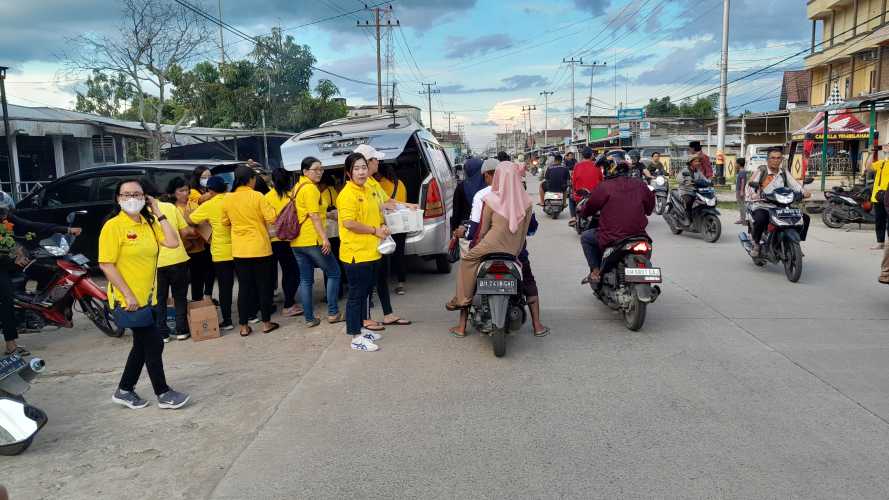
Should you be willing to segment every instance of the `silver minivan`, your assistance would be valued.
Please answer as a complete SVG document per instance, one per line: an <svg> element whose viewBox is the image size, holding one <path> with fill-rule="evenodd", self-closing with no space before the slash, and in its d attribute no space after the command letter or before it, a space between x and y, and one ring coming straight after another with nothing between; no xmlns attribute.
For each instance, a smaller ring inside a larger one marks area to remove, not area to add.
<svg viewBox="0 0 889 500"><path fill-rule="evenodd" d="M282 162L285 169L299 171L302 160L309 156L319 159L326 170L343 169L345 158L359 145L367 144L386 154L379 171L394 167L397 178L405 184L408 203L418 203L424 211L424 230L408 234L406 241L406 255L415 255L435 261L437 270L443 273L451 271L447 257L447 249L450 238L449 220L452 212L452 200L457 181L454 168L443 149L432 134L407 115L344 118L327 122L317 128L302 132L288 139L281 147Z"/></svg>

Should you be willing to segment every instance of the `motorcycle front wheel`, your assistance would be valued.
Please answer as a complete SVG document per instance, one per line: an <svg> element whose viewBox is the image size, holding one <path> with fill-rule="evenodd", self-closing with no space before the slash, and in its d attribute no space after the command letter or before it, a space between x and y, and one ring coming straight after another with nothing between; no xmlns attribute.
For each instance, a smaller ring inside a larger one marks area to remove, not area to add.
<svg viewBox="0 0 889 500"><path fill-rule="evenodd" d="M662 215L664 211L665 201L662 197L657 197L656 200L656 205L655 210L657 215Z"/></svg>
<svg viewBox="0 0 889 500"><path fill-rule="evenodd" d="M822 220L826 226L836 229L842 228L844 224L842 221L837 218L832 207L826 206L822 212Z"/></svg>
<svg viewBox="0 0 889 500"><path fill-rule="evenodd" d="M647 304L634 297L634 298L629 308L623 310L624 321L627 328L632 331L636 331L640 330L644 323L646 316Z"/></svg>
<svg viewBox="0 0 889 500"><path fill-rule="evenodd" d="M99 300L93 297L83 297L79 302L84 313L95 325L101 331L110 337L117 338L121 337L125 333L125 328L119 328L114 321L113 315L107 302Z"/></svg>
<svg viewBox="0 0 889 500"><path fill-rule="evenodd" d="M704 237L707 242L712 243L717 242L721 235L721 223L718 217L712 214L710 214L705 216L702 222L703 232Z"/></svg>
<svg viewBox="0 0 889 500"><path fill-rule="evenodd" d="M789 242L785 248L784 265L785 273L789 281L795 283L800 279L802 270L802 252L799 243L795 242Z"/></svg>

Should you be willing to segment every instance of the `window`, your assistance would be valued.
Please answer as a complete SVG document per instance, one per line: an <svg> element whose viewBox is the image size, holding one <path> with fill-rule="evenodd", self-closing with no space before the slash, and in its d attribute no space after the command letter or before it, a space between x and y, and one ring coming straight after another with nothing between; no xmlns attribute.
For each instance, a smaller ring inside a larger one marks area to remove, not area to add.
<svg viewBox="0 0 889 500"><path fill-rule="evenodd" d="M97 186L95 200L98 201L115 201L117 186L122 181L135 178L140 177L138 174L120 175L99 177L97 180Z"/></svg>
<svg viewBox="0 0 889 500"><path fill-rule="evenodd" d="M876 76L876 71L874 70L870 70L868 74L869 76L869 82L868 93L872 93L876 91L877 87Z"/></svg>
<svg viewBox="0 0 889 500"><path fill-rule="evenodd" d="M94 164L100 164L115 163L115 146L113 136L104 136L96 135L92 137L93 161Z"/></svg>
<svg viewBox="0 0 889 500"><path fill-rule="evenodd" d="M453 177L453 173L450 168L448 161L442 149L428 142L423 141L428 156L430 160L432 170L435 172L435 176L443 180Z"/></svg>
<svg viewBox="0 0 889 500"><path fill-rule="evenodd" d="M93 178L86 177L72 180L67 182L63 182L48 186L42 200L42 206L48 208L56 208L68 205L86 203L90 201L90 192L93 185Z"/></svg>
<svg viewBox="0 0 889 500"><path fill-rule="evenodd" d="M175 178L184 178L188 184L189 178L188 173L183 171L159 170L153 171L153 187L159 191L159 193L166 192L169 183Z"/></svg>

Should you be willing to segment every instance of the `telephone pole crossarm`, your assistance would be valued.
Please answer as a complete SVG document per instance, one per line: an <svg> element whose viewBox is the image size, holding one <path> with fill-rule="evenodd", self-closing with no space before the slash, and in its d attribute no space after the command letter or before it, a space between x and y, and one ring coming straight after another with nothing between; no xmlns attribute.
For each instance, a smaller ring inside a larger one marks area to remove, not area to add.
<svg viewBox="0 0 889 500"><path fill-rule="evenodd" d="M431 100L433 94L439 94L440 90L436 89L432 89L432 87L437 85L436 81L429 83L420 83L420 85L426 87L426 90L419 91L419 95L426 95L428 99L428 110L429 120L428 129L432 130L432 107Z"/></svg>

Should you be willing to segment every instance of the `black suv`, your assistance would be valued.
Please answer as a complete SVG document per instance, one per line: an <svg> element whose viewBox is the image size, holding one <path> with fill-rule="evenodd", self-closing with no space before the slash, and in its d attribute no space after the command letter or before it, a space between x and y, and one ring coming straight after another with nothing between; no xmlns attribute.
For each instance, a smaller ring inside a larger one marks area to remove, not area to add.
<svg viewBox="0 0 889 500"><path fill-rule="evenodd" d="M234 169L246 162L217 160L171 160L132 163L95 167L79 170L42 186L29 194L16 205L17 213L27 219L67 226L66 217L71 212L85 212L77 216L75 225L83 228L83 234L76 239L72 253L82 253L96 263L98 252L98 238L103 221L116 203L115 190L119 182L126 179L140 178L146 181L153 189L164 190L174 177L189 177L194 168L201 165L209 166L213 174L222 176L231 187ZM257 191L268 192L267 184L263 179L265 172L258 170L261 175L257 183ZM148 193L156 196L161 193Z"/></svg>

